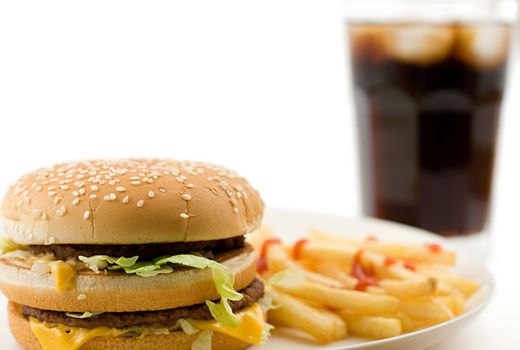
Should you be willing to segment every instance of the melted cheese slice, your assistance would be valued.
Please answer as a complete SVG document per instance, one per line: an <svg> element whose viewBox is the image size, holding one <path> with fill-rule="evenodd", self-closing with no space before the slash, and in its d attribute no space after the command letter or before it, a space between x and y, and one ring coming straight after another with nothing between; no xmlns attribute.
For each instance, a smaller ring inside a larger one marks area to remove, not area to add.
<svg viewBox="0 0 520 350"><path fill-rule="evenodd" d="M215 331L243 341L247 343L256 345L261 344L265 324L264 319L264 315L261 307L257 303L253 306L245 309L235 314L239 320L239 325L235 328L229 327L213 321L189 320L193 325L199 329Z"/></svg>
<svg viewBox="0 0 520 350"><path fill-rule="evenodd" d="M51 273L54 279L55 283L55 287L56 291L60 292L68 290L71 290L75 288L75 282L76 272L74 268L70 265L65 262L61 261L56 261L51 263Z"/></svg>
<svg viewBox="0 0 520 350"><path fill-rule="evenodd" d="M98 327L93 329L89 329L59 325L51 328L46 322L42 322L34 318L30 318L30 327L33 333L37 338L44 350L75 350L80 348L84 344L95 337L106 336L118 336L127 332L128 331L105 327Z"/></svg>
<svg viewBox="0 0 520 350"><path fill-rule="evenodd" d="M90 340L96 337L117 336L122 335L129 330L104 327L100 327L89 329L59 325L51 328L47 322L42 322L34 318L30 318L30 326L33 333L37 338L44 350L76 350ZM239 325L235 328L224 326L214 321L189 320L196 327L203 330L211 330L217 332L222 333L250 344L261 344L264 326L264 315L261 306L257 305L244 309L236 314L239 320Z"/></svg>

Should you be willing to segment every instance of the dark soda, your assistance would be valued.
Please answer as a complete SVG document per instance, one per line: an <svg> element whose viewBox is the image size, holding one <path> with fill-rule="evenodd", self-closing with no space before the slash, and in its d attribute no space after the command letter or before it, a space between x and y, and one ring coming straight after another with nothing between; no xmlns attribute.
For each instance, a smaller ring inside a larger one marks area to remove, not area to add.
<svg viewBox="0 0 520 350"><path fill-rule="evenodd" d="M349 23L347 28L351 46L351 57L360 150L363 204L365 214L423 228L446 236L471 234L484 230L488 221L499 115L505 84L510 32L510 25L500 23L444 24L405 23L386 24Z"/></svg>

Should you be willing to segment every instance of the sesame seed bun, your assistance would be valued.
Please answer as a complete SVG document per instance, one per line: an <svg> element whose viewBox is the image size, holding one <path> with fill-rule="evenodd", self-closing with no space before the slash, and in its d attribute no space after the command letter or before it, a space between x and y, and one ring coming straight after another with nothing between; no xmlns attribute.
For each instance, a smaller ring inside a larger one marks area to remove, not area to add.
<svg viewBox="0 0 520 350"><path fill-rule="evenodd" d="M76 278L76 288L70 291L56 292L54 285L54 278L49 274L44 275L33 271L10 260L0 260L0 288L9 300L23 305L46 310L77 312L126 312L171 309L203 303L207 300L214 300L220 298L214 286L212 272L208 269L180 269L168 274L162 274L152 277L143 277L121 273L96 274L89 270L80 270ZM235 277L235 290L245 289L254 279L256 273L255 254L250 244L245 247L225 252L216 256L219 262L228 267Z"/></svg>
<svg viewBox="0 0 520 350"><path fill-rule="evenodd" d="M239 236L252 231L258 227L262 217L264 205L257 191L252 188L246 180L233 172L210 164L150 159L135 159L114 161L98 160L59 164L27 174L10 187L4 199L1 210L6 234L19 244L134 244L214 240Z"/></svg>
<svg viewBox="0 0 520 350"><path fill-rule="evenodd" d="M130 350L134 349L147 350L190 350L193 341L197 338L198 334L188 335L180 330L169 334L151 335L147 335L143 337L97 337L90 340L81 347L81 350ZM8 307L8 320L10 329L17 340L26 350L43 350L36 337L32 332L30 328L29 320L23 316L23 310L21 306L11 302ZM212 339L212 350L237 350L245 348L250 345L237 339L230 337L218 332L213 332Z"/></svg>

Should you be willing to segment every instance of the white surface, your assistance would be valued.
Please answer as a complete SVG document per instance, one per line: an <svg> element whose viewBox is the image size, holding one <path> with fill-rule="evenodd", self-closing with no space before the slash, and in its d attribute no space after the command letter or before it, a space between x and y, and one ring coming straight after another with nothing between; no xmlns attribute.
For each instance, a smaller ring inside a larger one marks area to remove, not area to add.
<svg viewBox="0 0 520 350"><path fill-rule="evenodd" d="M99 0L85 1L0 1L0 193L22 173L50 163L77 158L138 156L157 156L208 160L238 169L261 191L268 205L348 215L358 215L358 177L352 115L345 69L343 37L339 0L267 0L261 1L223 0L171 1ZM517 216L520 197L518 151L520 147L520 106L518 96L520 72L515 70L502 124L493 225L494 239L492 265L497 275L497 297L483 317L441 349L488 349L497 344L508 344L509 349L520 348L517 316L520 312L515 292L520 289L515 269L520 241Z"/></svg>
<svg viewBox="0 0 520 350"><path fill-rule="evenodd" d="M464 314L446 323L415 332L389 339L373 341L354 337L325 346L318 346L297 332L282 329L273 331L273 335L267 344L251 348L259 350L265 349L282 350L290 348L296 350L309 350L314 349L333 350L346 349L394 350L407 349L422 350L447 338L451 337L472 321L484 308L491 298L493 289L493 279L482 262L459 253L458 257L457 272L462 275L477 280L481 285L481 290L469 300L466 305L467 309ZM347 219L343 217L316 214L298 211L271 210L266 213L265 224L269 226L286 242L294 241L305 235L309 228L319 228L335 234L361 238L362 239L368 235L375 235L383 240L413 244L420 244L437 242L449 248L449 243L429 233L413 228L374 219ZM20 350L5 324L0 324L0 336L8 350ZM6 318L4 307L0 312L4 323Z"/></svg>

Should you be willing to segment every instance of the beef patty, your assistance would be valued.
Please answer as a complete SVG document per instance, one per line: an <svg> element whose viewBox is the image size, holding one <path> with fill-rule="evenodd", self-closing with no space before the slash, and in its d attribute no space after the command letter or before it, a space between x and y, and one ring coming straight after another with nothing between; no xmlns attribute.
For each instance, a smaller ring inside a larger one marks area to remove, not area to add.
<svg viewBox="0 0 520 350"><path fill-rule="evenodd" d="M126 257L139 256L139 260L149 260L162 255L172 255L195 252L217 252L240 248L244 246L245 242L244 236L239 236L226 239L209 241L185 242L144 244L126 245L100 245L78 244L29 245L27 248L30 252L36 255L45 254L53 254L58 260L64 260L81 256L106 255L114 257Z"/></svg>
<svg viewBox="0 0 520 350"><path fill-rule="evenodd" d="M121 329L136 326L149 326L158 325L162 327L169 327L174 326L179 318L188 319L210 320L212 316L205 303L191 306L173 309L154 311L127 312L115 313L103 313L99 315L88 318L81 319L70 317L63 312L43 310L24 306L23 311L24 316L29 317L33 317L41 321L45 321L74 327L78 327L90 329L103 326ZM264 292L264 285L259 279L255 279L251 284L240 292L244 297L238 301L228 301L233 311L237 311L252 305L262 297Z"/></svg>

